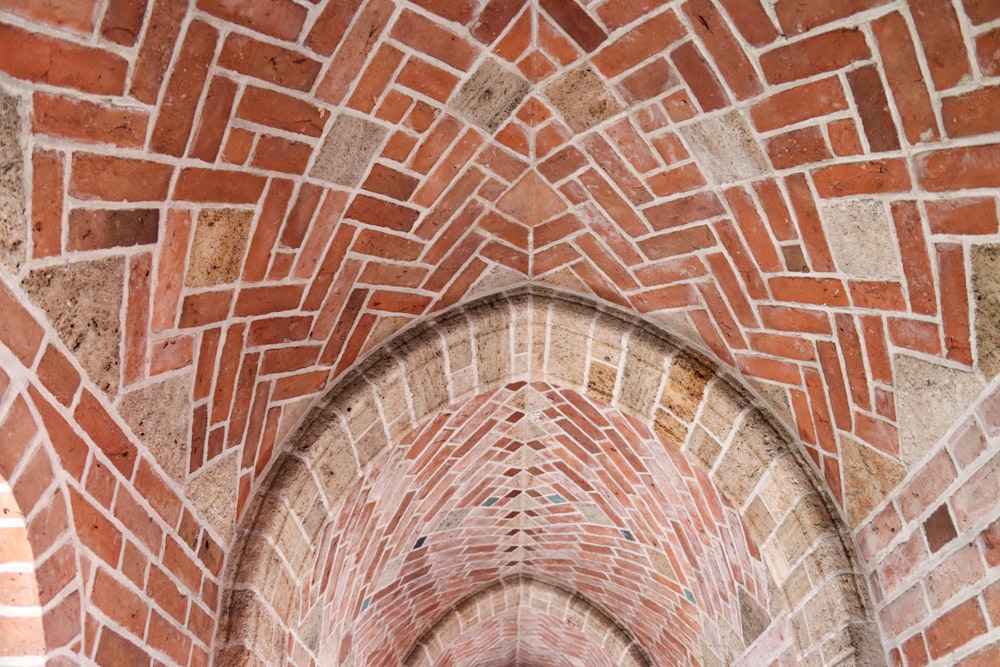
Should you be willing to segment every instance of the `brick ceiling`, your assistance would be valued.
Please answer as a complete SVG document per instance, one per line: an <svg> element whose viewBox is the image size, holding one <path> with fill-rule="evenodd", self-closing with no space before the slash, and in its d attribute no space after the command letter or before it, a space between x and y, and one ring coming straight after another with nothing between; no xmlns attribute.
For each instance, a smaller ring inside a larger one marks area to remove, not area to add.
<svg viewBox="0 0 1000 667"><path fill-rule="evenodd" d="M726 380L746 397L729 421L759 409L787 436L787 452L807 466L847 538L838 558L858 551L860 581L876 567L865 533L1000 370L998 206L1000 170L1000 5L992 0L191 0L0 0L0 45L0 87L0 259L5 307L51 349L39 360L5 341L27 376L20 399L38 425L71 423L108 456L133 456L183 509L163 529L192 532L188 557L202 556L199 575L224 590L256 564L252 535L277 544L282 533L269 511L298 511L284 473L324 422L329 397L365 381L387 393L395 386L356 374L371 354L387 349L414 369L403 338L433 318L503 294L541 295L661 333L686 351L666 366L684 369L691 405L650 400L648 414L631 410L625 337L604 358L611 388L601 389L591 365L579 381L555 382L577 351L552 314L546 356L490 383L453 377L435 410L414 406L414 387L443 382L439 374L408 379L407 421L391 422L386 394L376 401L387 435L367 456L360 432L351 434L351 474L310 535L317 537L298 563L282 551L303 625L285 618L270 647L298 664L574 665L706 663L818 644L781 625L790 584L777 583L773 556L759 551L769 533L713 469L692 460L706 386ZM213 619L176 662L195 664L227 642L247 646L235 602L203 585L200 613ZM101 504L95 481L66 480L77 508ZM115 479L155 504L133 470L118 466ZM610 638L604 646L568 610L575 606ZM139 645L152 632L111 626ZM81 631L82 652L106 645ZM362 417L337 414L352 430Z"/></svg>

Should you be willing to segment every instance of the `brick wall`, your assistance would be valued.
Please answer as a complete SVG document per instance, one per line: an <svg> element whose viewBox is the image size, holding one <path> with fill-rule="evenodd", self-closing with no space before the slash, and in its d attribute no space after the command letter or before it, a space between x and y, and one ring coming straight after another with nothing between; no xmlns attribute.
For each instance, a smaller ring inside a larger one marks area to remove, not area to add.
<svg viewBox="0 0 1000 667"><path fill-rule="evenodd" d="M791 435L855 539L874 599L892 602L918 580L886 573L882 548L929 557L912 577L930 576L955 543L975 544L983 525L962 522L953 504L929 525L958 536L935 552L923 527L942 502L917 510L901 493L935 469L972 484L982 463L965 464L942 443L1000 370L997 197L1000 12L987 0L855 0L834 5L786 0L461 0L240 1L234 0L0 0L0 44L0 90L0 290L5 477L25 518L45 614L49 651L63 659L105 662L140 649L175 663L204 661L211 654L221 570L288 437L310 406L370 353L416 322L481 295L532 282L619 307L679 337L754 394ZM976 631L958 655L984 649L997 637L985 592L978 613L965 616ZM929 619L887 634L887 650L924 645L934 660ZM983 546L939 565L969 567L985 591L996 576ZM92 594L112 579L135 620L101 612ZM871 526L895 520L907 541L866 546ZM111 545L89 543L81 523L91 519L110 537ZM185 605L143 597L160 588L190 596ZM166 626L185 640L156 645L147 638ZM922 592L930 620L940 616L931 594ZM659 429L677 431L667 411Z"/></svg>

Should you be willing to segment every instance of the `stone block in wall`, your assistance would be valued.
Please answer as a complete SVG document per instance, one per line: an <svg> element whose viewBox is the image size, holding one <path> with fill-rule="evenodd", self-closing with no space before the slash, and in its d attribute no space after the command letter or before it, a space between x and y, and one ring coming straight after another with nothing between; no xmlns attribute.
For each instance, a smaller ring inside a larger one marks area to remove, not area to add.
<svg viewBox="0 0 1000 667"><path fill-rule="evenodd" d="M181 482L187 477L190 453L189 449L191 409L191 373L184 373L167 379L161 382L124 393L119 397L118 412L138 438L144 443L155 460L174 481Z"/></svg>
<svg viewBox="0 0 1000 667"><path fill-rule="evenodd" d="M920 462L954 422L976 398L985 385L975 373L954 368L907 355L895 355L894 362L896 385L897 415L900 437L900 460L908 467Z"/></svg>
<svg viewBox="0 0 1000 667"><path fill-rule="evenodd" d="M118 391L120 379L120 349L121 335L120 322L124 287L125 263L123 257L108 257L103 259L76 262L32 270L22 281L22 287L34 303L45 311L61 340L77 358L91 379L109 396L114 396Z"/></svg>
<svg viewBox="0 0 1000 667"><path fill-rule="evenodd" d="M840 435L845 505L851 527L857 527L905 477L906 471L898 462L870 447L846 435Z"/></svg>
<svg viewBox="0 0 1000 667"><path fill-rule="evenodd" d="M236 449L232 449L205 465L185 486L185 495L197 508L201 516L222 540L223 544L229 544L235 531L237 502L239 497L239 470L240 452Z"/></svg>
<svg viewBox="0 0 1000 667"><path fill-rule="evenodd" d="M979 368L989 379L1000 373L1000 244L976 245L972 250L972 276L975 330L976 334L976 361Z"/></svg>
<svg viewBox="0 0 1000 667"><path fill-rule="evenodd" d="M24 151L22 147L21 131L22 127L17 97L7 94L0 90L0 266L15 274L27 259L27 223L24 178Z"/></svg>

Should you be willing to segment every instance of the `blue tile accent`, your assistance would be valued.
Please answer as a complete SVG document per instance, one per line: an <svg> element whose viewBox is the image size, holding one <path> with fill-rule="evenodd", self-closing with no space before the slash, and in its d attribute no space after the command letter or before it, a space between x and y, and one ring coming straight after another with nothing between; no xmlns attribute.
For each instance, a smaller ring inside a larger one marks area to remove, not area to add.
<svg viewBox="0 0 1000 667"><path fill-rule="evenodd" d="M361 609L361 613L363 613L367 610L370 605L371 601L371 597L370 595L363 599Z"/></svg>
<svg viewBox="0 0 1000 667"><path fill-rule="evenodd" d="M568 502L559 494L553 494L546 497L551 503L556 504L562 504Z"/></svg>
<svg viewBox="0 0 1000 667"><path fill-rule="evenodd" d="M685 597L692 605L696 605L696 601L693 592L686 588L683 589Z"/></svg>
<svg viewBox="0 0 1000 667"><path fill-rule="evenodd" d="M636 542L636 540L632 533L628 530L624 529L620 529L620 531L626 540L632 542Z"/></svg>
<svg viewBox="0 0 1000 667"><path fill-rule="evenodd" d="M482 504L483 507L490 507L497 503L501 498L491 496L485 500Z"/></svg>

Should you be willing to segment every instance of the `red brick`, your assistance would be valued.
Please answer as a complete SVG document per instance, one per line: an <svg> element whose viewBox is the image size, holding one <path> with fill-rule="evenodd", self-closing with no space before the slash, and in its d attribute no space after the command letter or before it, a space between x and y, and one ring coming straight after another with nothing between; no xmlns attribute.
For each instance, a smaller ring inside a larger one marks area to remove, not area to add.
<svg viewBox="0 0 1000 667"><path fill-rule="evenodd" d="M465 25L469 23L475 15L476 7L477 3L473 0L412 0L413 3L441 17L451 21Z"/></svg>
<svg viewBox="0 0 1000 667"><path fill-rule="evenodd" d="M979 188L1000 188L1000 145L988 145L945 149L919 154L916 159L916 172L920 185L930 191L937 192Z"/></svg>
<svg viewBox="0 0 1000 667"><path fill-rule="evenodd" d="M150 300L152 264L151 253L143 253L129 257L128 293L125 320L123 363L123 383L127 386L146 377L145 363L148 358L147 340L150 315Z"/></svg>
<svg viewBox="0 0 1000 667"><path fill-rule="evenodd" d="M982 109L993 109L1000 106L1000 86L984 87L962 95L942 98L942 117L947 134L952 137L961 137L992 133L1000 131L1000 121L994 113L982 113Z"/></svg>
<svg viewBox="0 0 1000 667"><path fill-rule="evenodd" d="M244 120L311 137L321 137L326 123L328 112L302 99L271 90L248 85L237 108L237 115Z"/></svg>
<svg viewBox="0 0 1000 667"><path fill-rule="evenodd" d="M730 102L729 97L702 54L692 41L688 41L672 52L672 60L675 66L697 100L703 112L708 112L728 106Z"/></svg>
<svg viewBox="0 0 1000 667"><path fill-rule="evenodd" d="M98 665L126 665L138 667L149 666L151 662L150 656L134 642L117 633L108 626L102 628L95 658Z"/></svg>
<svg viewBox="0 0 1000 667"><path fill-rule="evenodd" d="M42 341L43 331L32 315L20 304L5 283L0 283L0 312L4 313L0 320L0 342L11 350L26 367L30 367L38 352Z"/></svg>
<svg viewBox="0 0 1000 667"><path fill-rule="evenodd" d="M883 608L880 614L882 625L893 636L899 636L925 618L928 612L921 587L918 585L911 588Z"/></svg>
<svg viewBox="0 0 1000 667"><path fill-rule="evenodd" d="M732 19L734 24L747 41L754 46L760 47L771 43L780 35L763 7L761 0L720 0L720 4L724 7Z"/></svg>
<svg viewBox="0 0 1000 667"><path fill-rule="evenodd" d="M84 429L117 469L127 478L131 478L137 455L136 447L122 429L91 393L85 389L81 394L74 416L78 424Z"/></svg>
<svg viewBox="0 0 1000 667"><path fill-rule="evenodd" d="M216 76L209 87L202 110L201 119L190 153L195 158L209 162L214 162L218 156L222 141L232 112L237 86L228 78Z"/></svg>
<svg viewBox="0 0 1000 667"><path fill-rule="evenodd" d="M192 129L200 97L205 86L209 68L215 53L218 32L212 27L196 20L188 28L182 49L185 56L176 63L169 80L165 94L159 106L159 112L150 142L150 150L178 157L184 154Z"/></svg>
<svg viewBox="0 0 1000 667"><path fill-rule="evenodd" d="M915 204L911 202L897 202L892 205L892 211L900 246L910 305L914 312L922 314L935 314L937 310L937 300L934 277L931 268L927 245L919 212Z"/></svg>
<svg viewBox="0 0 1000 667"><path fill-rule="evenodd" d="M816 343L819 356L832 411L837 427L846 431L852 431L852 413L849 402L846 385L842 372L837 347L833 342L820 341Z"/></svg>
<svg viewBox="0 0 1000 667"><path fill-rule="evenodd" d="M961 660L961 662L957 663L958 667L990 667L1000 663L1000 643L994 643Z"/></svg>
<svg viewBox="0 0 1000 667"><path fill-rule="evenodd" d="M305 286L290 284L288 285L272 286L253 288L246 288L240 291L234 310L234 316L239 317L274 314L278 312L297 309L301 301Z"/></svg>
<svg viewBox="0 0 1000 667"><path fill-rule="evenodd" d="M648 59L666 50L670 45L684 37L687 32L673 11L666 11L644 21L602 49L593 58L594 65L608 78L612 78Z"/></svg>
<svg viewBox="0 0 1000 667"><path fill-rule="evenodd" d="M110 0L100 28L101 36L110 41L128 47L133 46L137 41L143 26L143 22L147 9L148 0Z"/></svg>
<svg viewBox="0 0 1000 667"><path fill-rule="evenodd" d="M848 294L842 281L833 278L791 277L774 277L769 280L769 285L775 300L820 305L832 307L843 307L849 305Z"/></svg>
<svg viewBox="0 0 1000 667"><path fill-rule="evenodd" d="M778 0L775 4L775 12L780 25L786 34L791 35L809 32L815 28L887 3L891 0L850 0L834 3L802 3L795 0Z"/></svg>
<svg viewBox="0 0 1000 667"><path fill-rule="evenodd" d="M859 131L853 118L842 118L827 123L827 131L833 151L837 156L845 156L860 155L864 153Z"/></svg>
<svg viewBox="0 0 1000 667"><path fill-rule="evenodd" d="M826 239L826 235L813 197L806 180L803 176L797 174L789 177L786 181L790 201L795 212L799 229L807 251L813 269L822 272L836 270Z"/></svg>
<svg viewBox="0 0 1000 667"><path fill-rule="evenodd" d="M17 44L17 48L0 49L0 69L16 78L53 86L73 89L97 95L121 95L124 91L127 62L118 55L94 48L29 32L8 24L0 24L0 44Z"/></svg>
<svg viewBox="0 0 1000 667"><path fill-rule="evenodd" d="M540 6L583 50L589 53L594 51L603 43L607 36L599 25L573 0L540 0Z"/></svg>
<svg viewBox="0 0 1000 667"><path fill-rule="evenodd" d="M233 289L219 290L192 294L184 298L179 324L181 328L193 328L213 324L227 319L233 294Z"/></svg>
<svg viewBox="0 0 1000 667"><path fill-rule="evenodd" d="M275 384L272 399L276 401L302 397L322 390L326 385L329 370L317 370L279 378Z"/></svg>
<svg viewBox="0 0 1000 667"><path fill-rule="evenodd" d="M756 128L763 132L847 109L847 101L838 77L828 77L777 93L751 107L751 117Z"/></svg>
<svg viewBox="0 0 1000 667"><path fill-rule="evenodd" d="M185 0L153 0L153 6L139 51L129 93L148 105L155 103L174 51L179 45L178 37L181 23L187 12L189 3Z"/></svg>
<svg viewBox="0 0 1000 667"><path fill-rule="evenodd" d="M781 242L798 239L798 234L784 198L775 180L761 180L754 183L754 189L757 195L764 217L776 239ZM803 195L808 196L808 189L804 180L794 181L789 183L797 183L797 187L789 188L794 191L802 191ZM818 222L818 214L813 203L808 214L815 215ZM804 210L808 207L799 205L800 210ZM825 254L829 255L828 249Z"/></svg>
<svg viewBox="0 0 1000 667"><path fill-rule="evenodd" d="M40 150L35 151L32 161L32 222L31 226L32 236L32 254L34 258L53 256L61 252L63 204L63 161L60 153Z"/></svg>
<svg viewBox="0 0 1000 667"><path fill-rule="evenodd" d="M939 354L941 350L940 331L935 323L899 318L888 318L890 338L893 344L909 349L934 355Z"/></svg>
<svg viewBox="0 0 1000 667"><path fill-rule="evenodd" d="M824 161L832 157L828 148L824 137L819 128L814 126L791 131L771 137L765 141L765 146L772 164L777 169L788 169L812 163Z"/></svg>
<svg viewBox="0 0 1000 667"><path fill-rule="evenodd" d="M89 143L98 143L135 148L144 146L149 117L146 112L132 109L100 105L92 102L34 92L33 101L32 130L37 133L73 139Z"/></svg>
<svg viewBox="0 0 1000 667"><path fill-rule="evenodd" d="M660 96L681 83L672 66L664 58L657 58L622 79L617 88L627 103L634 104ZM658 107L649 108L655 111Z"/></svg>
<svg viewBox="0 0 1000 667"><path fill-rule="evenodd" d="M889 110L888 100L878 70L871 65L850 71L847 76L871 152L882 152L900 149L900 144L895 124Z"/></svg>
<svg viewBox="0 0 1000 667"><path fill-rule="evenodd" d="M404 66L397 77L397 83L412 90L425 95L440 102L445 103L458 83L458 78L449 72L436 66L418 59L411 57Z"/></svg>
<svg viewBox="0 0 1000 667"><path fill-rule="evenodd" d="M159 234L159 211L155 209L109 210L76 209L70 212L68 231L68 250L88 250L156 244Z"/></svg>
<svg viewBox="0 0 1000 667"><path fill-rule="evenodd" d="M993 76L1000 75L1000 29L995 29L977 36L976 45L977 58L984 74Z"/></svg>
<svg viewBox="0 0 1000 667"><path fill-rule="evenodd" d="M225 20L273 37L293 42L300 34L308 12L305 8L290 0L273 0L264 5L248 3L243 0L197 0L198 8Z"/></svg>
<svg viewBox="0 0 1000 667"><path fill-rule="evenodd" d="M397 19L390 34L394 38L416 50L460 70L467 71L476 59L477 51L469 43L453 32L412 11L404 9Z"/></svg>
<svg viewBox="0 0 1000 667"><path fill-rule="evenodd" d="M950 610L938 618L926 631L927 642L932 658L938 659L950 654L976 637L985 634L987 630L985 622L977 599L972 599Z"/></svg>
<svg viewBox="0 0 1000 667"><path fill-rule="evenodd" d="M255 204L261 197L266 181L265 177L236 171L196 168L186 168L181 171L174 190L174 198L182 201L242 204Z"/></svg>
<svg viewBox="0 0 1000 667"><path fill-rule="evenodd" d="M742 335L742 329L733 317L724 298L719 291L714 283L699 283L697 285L708 311L731 349L747 349L747 344Z"/></svg>
<svg viewBox="0 0 1000 667"><path fill-rule="evenodd" d="M893 13L874 21L872 25L878 44L884 70L903 125L904 132L909 143L914 144L923 141L933 141L939 138L937 123L909 29L905 19L898 13Z"/></svg>
<svg viewBox="0 0 1000 667"><path fill-rule="evenodd" d="M400 201L407 201L420 181L414 177L381 164L374 164L371 169L369 174L362 187L368 191L391 197Z"/></svg>
<svg viewBox="0 0 1000 667"><path fill-rule="evenodd" d="M965 272L964 247L957 244L943 244L936 247L940 274L941 306L946 357L969 366L973 363L971 346L970 319L968 289Z"/></svg>
<svg viewBox="0 0 1000 667"><path fill-rule="evenodd" d="M321 63L300 52L263 42L239 33L231 33L225 41L217 63L222 67L284 87L302 91L310 91L321 69Z"/></svg>
<svg viewBox="0 0 1000 667"><path fill-rule="evenodd" d="M971 70L960 25L952 3L947 0L909 0L910 12L919 35L935 87L940 91L957 85Z"/></svg>
<svg viewBox="0 0 1000 667"><path fill-rule="evenodd" d="M314 148L306 143L261 134L256 145L251 163L252 166L262 169L283 172L295 175L303 175Z"/></svg>
<svg viewBox="0 0 1000 667"><path fill-rule="evenodd" d="M327 9L317 22L309 36L306 44L323 55L329 55L339 46L339 50L317 89L317 97L333 105L341 104L352 81L357 77L394 11L396 5L390 0L375 0L368 3L345 38L340 38L349 23L358 3L354 0L343 3L328 3ZM332 5L338 6L331 10Z"/></svg>
<svg viewBox="0 0 1000 667"><path fill-rule="evenodd" d="M886 311L907 309L906 299L899 283L882 281L860 281L852 280L848 283L852 301L856 307L861 308Z"/></svg>
<svg viewBox="0 0 1000 667"><path fill-rule="evenodd" d="M73 157L69 190L71 194L82 199L89 199L109 201L141 201L160 202L166 199L170 182L173 172L173 167L163 163L76 152Z"/></svg>
<svg viewBox="0 0 1000 667"><path fill-rule="evenodd" d="M55 347L48 345L39 363L37 370L38 378L60 403L67 407L71 404L80 383L80 374L73 366L67 357Z"/></svg>
<svg viewBox="0 0 1000 667"><path fill-rule="evenodd" d="M820 197L827 198L850 196L862 194L876 194L906 191L912 186L907 164L901 159L889 159L864 162L844 163L817 169L812 172L813 179Z"/></svg>
<svg viewBox="0 0 1000 667"><path fill-rule="evenodd" d="M763 90L754 68L741 45L731 33L725 20L719 11L709 0L688 0L684 5L684 9L696 33L712 57L714 63L737 100L744 100L758 94Z"/></svg>
<svg viewBox="0 0 1000 667"><path fill-rule="evenodd" d="M489 0L479 13L478 19L470 31L474 38L485 44L491 44L517 16L525 4L527 0Z"/></svg>
<svg viewBox="0 0 1000 667"><path fill-rule="evenodd" d="M411 100L397 91L393 90L390 85L393 77L398 66L405 54L391 45L383 44L366 69L354 92L348 102L349 106L365 113L370 113L381 96L385 94L388 100L393 94L399 105L394 112L382 107L379 116L397 124L408 107Z"/></svg>
<svg viewBox="0 0 1000 667"><path fill-rule="evenodd" d="M994 198L967 198L955 200L931 201L926 202L929 224L932 234L995 234L998 230L998 220L996 202Z"/></svg>
<svg viewBox="0 0 1000 667"><path fill-rule="evenodd" d="M864 34L858 29L843 29L836 29L775 48L761 55L760 64L768 82L775 84L794 81L841 69L855 62L868 59L870 53Z"/></svg>
<svg viewBox="0 0 1000 667"><path fill-rule="evenodd" d="M716 240L708 226L704 225L700 225L672 232L666 232L651 236L639 242L640 250L652 261L674 256L687 254L699 250L703 250L716 246Z"/></svg>

